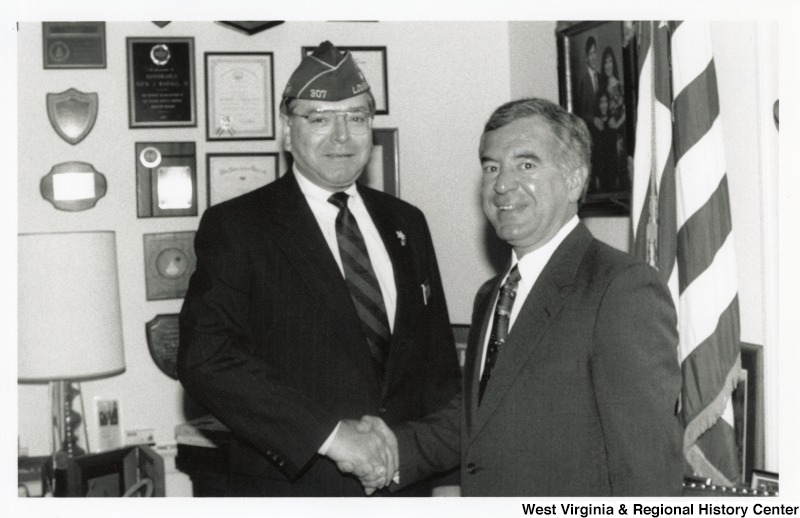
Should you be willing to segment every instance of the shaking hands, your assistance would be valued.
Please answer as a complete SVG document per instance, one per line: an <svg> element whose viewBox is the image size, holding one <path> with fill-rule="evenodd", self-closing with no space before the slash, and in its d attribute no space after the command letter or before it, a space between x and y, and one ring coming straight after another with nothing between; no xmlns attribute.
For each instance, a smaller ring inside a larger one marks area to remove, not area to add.
<svg viewBox="0 0 800 518"><path fill-rule="evenodd" d="M336 462L338 469L345 473L351 473L356 476L364 487L367 495L371 495L375 490L389 486L395 477L399 466L399 455L397 441L393 433L381 418L370 416L364 416L360 421L350 420L342 420L326 455Z"/></svg>

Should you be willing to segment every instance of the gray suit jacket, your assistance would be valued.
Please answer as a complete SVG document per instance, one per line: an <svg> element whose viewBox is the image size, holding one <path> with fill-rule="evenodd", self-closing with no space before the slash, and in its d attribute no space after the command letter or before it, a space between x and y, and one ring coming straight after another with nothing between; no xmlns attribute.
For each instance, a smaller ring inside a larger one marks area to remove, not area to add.
<svg viewBox="0 0 800 518"><path fill-rule="evenodd" d="M660 282L655 270L595 240L581 223L556 250L528 296L500 354L481 406L477 402L481 348L493 318L493 305L502 275L484 284L476 298L465 366L463 393L452 400L447 407L422 420L395 427L400 445L401 483L406 484L431 471L441 470L461 462L462 495L469 496L517 496L678 495L682 484L682 427L676 413L681 381L677 352L676 314L668 292Z"/></svg>

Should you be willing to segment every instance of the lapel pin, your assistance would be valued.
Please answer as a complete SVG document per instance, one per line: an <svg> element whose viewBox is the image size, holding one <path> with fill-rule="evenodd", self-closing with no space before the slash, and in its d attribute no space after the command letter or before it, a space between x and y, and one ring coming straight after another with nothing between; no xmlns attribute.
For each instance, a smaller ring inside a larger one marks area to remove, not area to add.
<svg viewBox="0 0 800 518"><path fill-rule="evenodd" d="M397 236L400 240L401 244L401 246L406 246L406 238L405 234L401 231L397 230L396 233Z"/></svg>

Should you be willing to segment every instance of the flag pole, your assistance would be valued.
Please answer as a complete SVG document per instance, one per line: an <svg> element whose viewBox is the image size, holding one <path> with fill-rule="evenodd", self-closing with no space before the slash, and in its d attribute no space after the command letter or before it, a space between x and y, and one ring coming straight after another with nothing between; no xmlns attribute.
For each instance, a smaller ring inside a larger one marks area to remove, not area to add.
<svg viewBox="0 0 800 518"><path fill-rule="evenodd" d="M655 85L655 60L654 55L651 55L651 64L650 68L651 80L650 110L651 134L650 142L651 150L649 189L650 193L648 202L649 204L649 216L646 228L646 259L648 264L658 269L657 251L658 233L658 194L657 173L656 169L657 165L657 149L655 136L656 132L655 106L656 102ZM654 26L653 21L648 22L650 33L651 49L655 41Z"/></svg>

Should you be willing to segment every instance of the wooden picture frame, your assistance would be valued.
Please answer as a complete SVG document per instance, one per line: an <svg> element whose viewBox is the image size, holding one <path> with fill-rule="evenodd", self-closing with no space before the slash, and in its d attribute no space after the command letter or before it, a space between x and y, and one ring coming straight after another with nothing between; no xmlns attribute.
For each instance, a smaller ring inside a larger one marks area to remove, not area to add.
<svg viewBox="0 0 800 518"><path fill-rule="evenodd" d="M764 413L763 346L756 344L740 342L742 371L739 382L732 395L732 400L734 412L734 431L742 468L742 482L746 483L750 480L757 467L763 467L765 453Z"/></svg>
<svg viewBox="0 0 800 518"><path fill-rule="evenodd" d="M246 193L261 187L278 178L279 153L210 153L206 155L207 191L208 207Z"/></svg>
<svg viewBox="0 0 800 518"><path fill-rule="evenodd" d="M376 110L375 115L389 115L389 107L388 76L387 50L386 46L341 46L336 48L341 51L347 51L351 53L356 63L364 74L370 86L370 90L375 100ZM312 53L316 47L304 46L301 51L303 56Z"/></svg>
<svg viewBox="0 0 800 518"><path fill-rule="evenodd" d="M778 473L761 470L753 470L750 488L758 491L762 491L771 496L778 496L779 492L779 477Z"/></svg>
<svg viewBox="0 0 800 518"><path fill-rule="evenodd" d="M559 92L561 106L584 119L593 137L591 172L585 194L579 206L579 216L625 216L630 215L632 159L635 143L636 89L637 68L635 44L622 21L588 21L582 22L559 23L557 30Z"/></svg>
<svg viewBox="0 0 800 518"><path fill-rule="evenodd" d="M236 140L275 140L274 81L273 52L206 52L204 56L206 121L206 140L211 141Z"/></svg>
<svg viewBox="0 0 800 518"><path fill-rule="evenodd" d="M385 192L400 198L399 161L399 140L397 128L373 128L373 145L371 158L364 171L358 179L360 184Z"/></svg>

